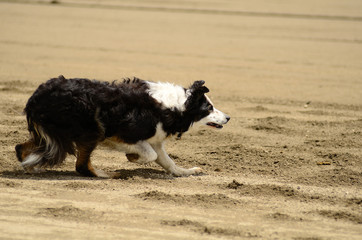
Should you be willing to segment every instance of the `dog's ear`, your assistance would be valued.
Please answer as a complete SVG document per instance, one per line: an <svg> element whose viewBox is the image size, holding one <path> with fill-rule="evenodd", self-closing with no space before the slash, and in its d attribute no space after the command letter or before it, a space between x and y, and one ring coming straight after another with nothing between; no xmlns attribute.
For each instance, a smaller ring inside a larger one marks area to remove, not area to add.
<svg viewBox="0 0 362 240"><path fill-rule="evenodd" d="M66 80L64 76L63 75L59 75L58 78L58 79L62 80Z"/></svg>
<svg viewBox="0 0 362 240"><path fill-rule="evenodd" d="M209 89L205 86L204 85L205 81L201 80L198 80L193 83L187 91L188 95L188 98L185 105L186 105L186 108L193 105L199 101L204 95L204 94L209 92Z"/></svg>
<svg viewBox="0 0 362 240"><path fill-rule="evenodd" d="M189 90L191 94L195 93L204 94L208 92L209 92L209 90L206 86L202 86L206 83L205 82L204 80L198 80L193 83L189 89Z"/></svg>

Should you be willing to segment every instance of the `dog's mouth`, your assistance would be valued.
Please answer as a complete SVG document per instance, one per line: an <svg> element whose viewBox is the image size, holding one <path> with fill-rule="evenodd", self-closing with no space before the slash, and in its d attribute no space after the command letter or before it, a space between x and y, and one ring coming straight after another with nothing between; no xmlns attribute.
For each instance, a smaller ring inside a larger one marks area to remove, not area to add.
<svg viewBox="0 0 362 240"><path fill-rule="evenodd" d="M219 129L223 128L223 126L219 124L211 122L207 122L209 123L205 124L211 127Z"/></svg>

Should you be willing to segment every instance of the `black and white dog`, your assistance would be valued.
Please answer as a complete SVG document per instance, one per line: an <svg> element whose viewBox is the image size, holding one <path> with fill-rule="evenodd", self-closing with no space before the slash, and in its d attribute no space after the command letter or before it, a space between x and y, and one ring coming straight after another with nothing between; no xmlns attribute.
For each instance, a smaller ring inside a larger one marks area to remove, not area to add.
<svg viewBox="0 0 362 240"><path fill-rule="evenodd" d="M192 126L207 125L214 128L220 128L229 121L230 117L215 108L205 93L209 92L208 88L204 86L204 81L195 81L188 89L169 83L154 82L137 79L127 79L120 83L115 82L111 83L85 79L65 79L62 75L41 84L28 101L25 109L30 137L28 141L15 147L17 157L24 169L31 171L47 166L51 167L64 161L68 153L76 156L76 170L84 176L113 177L103 171L93 168L90 161L91 154L98 144L102 142L111 147L126 153L128 160L138 163L146 163L155 161L168 172L176 176L186 176L201 173L201 169L197 167L186 169L178 167L164 150L164 142L167 137L173 135L180 136Z"/></svg>

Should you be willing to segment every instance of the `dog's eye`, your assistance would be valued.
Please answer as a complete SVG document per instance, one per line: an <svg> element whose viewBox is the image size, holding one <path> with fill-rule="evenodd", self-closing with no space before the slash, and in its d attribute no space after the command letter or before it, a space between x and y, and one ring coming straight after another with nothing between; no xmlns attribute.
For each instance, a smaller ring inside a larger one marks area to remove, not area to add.
<svg viewBox="0 0 362 240"><path fill-rule="evenodd" d="M209 112L212 112L213 110L213 106L212 105L208 105L207 109L208 109Z"/></svg>

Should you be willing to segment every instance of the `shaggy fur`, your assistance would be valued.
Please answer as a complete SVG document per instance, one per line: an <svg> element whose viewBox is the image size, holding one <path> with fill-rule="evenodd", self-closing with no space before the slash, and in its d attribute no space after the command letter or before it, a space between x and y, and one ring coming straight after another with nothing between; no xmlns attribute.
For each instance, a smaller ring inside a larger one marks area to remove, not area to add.
<svg viewBox="0 0 362 240"><path fill-rule="evenodd" d="M197 122L217 128L221 128L230 118L214 108L210 101L205 95L209 90L203 85L205 81L197 81L188 89L168 83L156 83L142 80L137 78L125 80L121 83L115 82L110 83L78 78L68 79L60 76L41 84L28 101L25 109L30 135L29 141L16 146L16 155L24 168L31 171L43 167L52 167L61 163L65 160L67 153L77 156L76 170L83 175L90 176L109 177L110 175L102 171L94 169L90 162L90 155L99 143L103 142L115 149L126 152L127 157L130 161L141 163L156 161L169 172L177 176L195 174L200 172L200 168L185 169L177 167L164 150L163 143L166 137L177 134L179 137Z"/></svg>

